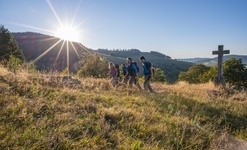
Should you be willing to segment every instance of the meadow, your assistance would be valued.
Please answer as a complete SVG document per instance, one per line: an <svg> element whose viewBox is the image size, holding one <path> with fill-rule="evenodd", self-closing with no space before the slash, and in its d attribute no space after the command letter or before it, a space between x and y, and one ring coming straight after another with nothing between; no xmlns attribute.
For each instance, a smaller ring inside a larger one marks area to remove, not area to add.
<svg viewBox="0 0 247 150"><path fill-rule="evenodd" d="M126 89L115 89L109 84L108 79L78 78L81 84L66 83L61 81L59 77L54 78L54 75L47 74L34 71L20 70L14 73L9 71L5 67L0 67L0 149L131 149L135 150L142 149L160 149L177 150L194 149L198 150L203 149L247 149L247 93L243 91L220 90L211 83L194 85L181 82L174 84L169 84L151 83L156 92L155 94L142 91Z"/></svg>

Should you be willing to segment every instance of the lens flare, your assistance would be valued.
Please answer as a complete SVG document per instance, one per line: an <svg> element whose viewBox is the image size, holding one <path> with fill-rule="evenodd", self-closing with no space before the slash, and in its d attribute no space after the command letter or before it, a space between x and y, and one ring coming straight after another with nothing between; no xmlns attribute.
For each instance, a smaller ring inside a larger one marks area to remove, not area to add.
<svg viewBox="0 0 247 150"><path fill-rule="evenodd" d="M66 63L68 71L68 76L70 73L70 59L69 53L70 55L70 49L71 49L69 45L71 45L79 60L81 59L82 51L79 55L78 50L83 51L85 56L85 53L92 53L86 47L79 43L81 39L80 35L83 31L79 30L82 23L81 21L79 24L74 24L76 18L81 4L81 0L77 8L73 17L70 17L73 19L67 24L63 23L60 18L58 13L56 11L51 2L51 0L46 0L47 3L57 20L59 24L55 28L55 30L53 30L45 29L28 25L17 23L12 23L12 24L37 30L43 31L45 32L52 33L53 36L52 39L61 38L59 40L48 48L41 54L36 58L32 61L35 63L50 52L51 51L61 42L62 42L61 46L55 60L52 65L53 66L55 65L62 52L63 48L66 47ZM77 48L73 45L77 44ZM74 59L75 58L70 58L72 59ZM51 39L47 39L50 40L52 40Z"/></svg>

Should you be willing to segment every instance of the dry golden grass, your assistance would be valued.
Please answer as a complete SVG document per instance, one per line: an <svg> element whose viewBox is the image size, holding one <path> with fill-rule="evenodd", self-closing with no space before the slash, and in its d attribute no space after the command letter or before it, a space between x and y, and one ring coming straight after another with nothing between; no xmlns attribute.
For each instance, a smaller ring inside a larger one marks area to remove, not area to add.
<svg viewBox="0 0 247 150"><path fill-rule="evenodd" d="M209 101L213 99L211 98L220 93L220 89L216 88L212 82L203 84L191 84L184 82L179 82L174 85L165 85L162 87L166 88L164 89L170 92L175 93L179 95L183 95L184 97L191 98L196 100L205 101Z"/></svg>
<svg viewBox="0 0 247 150"><path fill-rule="evenodd" d="M1 76L6 76L9 72L7 69L1 66L0 67L0 72Z"/></svg>
<svg viewBox="0 0 247 150"><path fill-rule="evenodd" d="M130 91L130 89L116 89L112 87L107 79L79 78L80 84L63 83L60 75L42 74L38 72L28 73L23 70L17 71L16 74L10 72L0 66L0 149L219 149L223 144L218 144L222 134L226 133L230 134L233 138L237 137L246 140L247 138L247 108L246 93L224 94L224 92L214 87L212 83L197 85L191 85L181 82L174 85L170 85L154 83L152 84L157 93L154 94L136 90Z"/></svg>

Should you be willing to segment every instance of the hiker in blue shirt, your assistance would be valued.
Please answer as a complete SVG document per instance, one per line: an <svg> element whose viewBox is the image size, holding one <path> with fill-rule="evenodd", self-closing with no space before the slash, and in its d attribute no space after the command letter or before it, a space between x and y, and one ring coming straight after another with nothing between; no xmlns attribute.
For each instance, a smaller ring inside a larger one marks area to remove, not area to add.
<svg viewBox="0 0 247 150"><path fill-rule="evenodd" d="M153 72L152 67L150 62L146 61L145 57L143 55L142 57L141 55L140 60L142 63L143 69L144 79L145 77L144 84L144 89L149 91L149 92L153 93L153 90L150 84L151 77L153 76Z"/></svg>
<svg viewBox="0 0 247 150"><path fill-rule="evenodd" d="M129 57L128 59L127 57L127 61L129 65L127 67L127 73L124 78L126 79L127 78L129 79L128 82L130 89L134 83L140 91L141 88L137 80L138 70L139 72L138 66L131 61L133 60Z"/></svg>

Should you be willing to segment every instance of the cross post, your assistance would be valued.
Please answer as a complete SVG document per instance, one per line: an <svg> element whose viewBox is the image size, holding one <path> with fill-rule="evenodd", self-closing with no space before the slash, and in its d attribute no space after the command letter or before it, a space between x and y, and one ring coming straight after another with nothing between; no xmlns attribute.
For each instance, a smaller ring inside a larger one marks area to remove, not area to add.
<svg viewBox="0 0 247 150"><path fill-rule="evenodd" d="M230 54L230 50L222 50L224 49L223 47L225 46L221 45L218 45L218 51L213 51L212 54L214 55L218 55L218 75L215 79L216 86L217 85L221 85L225 87L225 80L223 76L223 54Z"/></svg>

